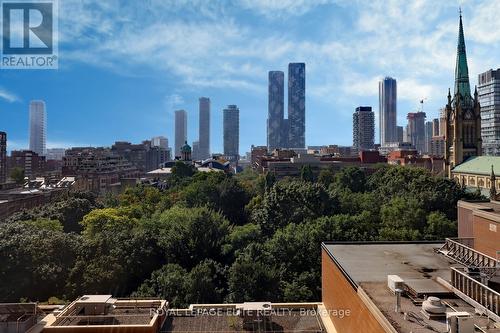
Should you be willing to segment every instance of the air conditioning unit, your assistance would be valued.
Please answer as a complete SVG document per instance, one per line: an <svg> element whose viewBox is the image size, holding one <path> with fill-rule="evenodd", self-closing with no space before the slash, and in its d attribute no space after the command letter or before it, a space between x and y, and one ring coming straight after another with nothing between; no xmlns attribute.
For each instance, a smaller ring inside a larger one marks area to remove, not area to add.
<svg viewBox="0 0 500 333"><path fill-rule="evenodd" d="M447 328L447 332L452 333L474 333L474 324L473 317L470 313L466 312L447 312L446 315Z"/></svg>
<svg viewBox="0 0 500 333"><path fill-rule="evenodd" d="M388 287L394 294L396 291L396 289L400 289L403 290L404 284L404 280L400 277L397 275L388 275L387 277L387 281Z"/></svg>

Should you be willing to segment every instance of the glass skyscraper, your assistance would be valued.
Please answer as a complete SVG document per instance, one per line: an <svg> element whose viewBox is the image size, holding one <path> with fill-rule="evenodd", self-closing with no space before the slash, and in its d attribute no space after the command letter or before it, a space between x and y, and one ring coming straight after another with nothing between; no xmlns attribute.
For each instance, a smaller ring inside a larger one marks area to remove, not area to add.
<svg viewBox="0 0 500 333"><path fill-rule="evenodd" d="M361 151L366 150L374 149L374 114L371 106L361 106L356 108L355 112L353 114L353 149L356 153Z"/></svg>
<svg viewBox="0 0 500 333"><path fill-rule="evenodd" d="M397 118L397 85L396 80L390 77L385 78L379 82L379 119L380 141L381 147L389 143L398 142L397 126L396 122Z"/></svg>
<svg viewBox="0 0 500 333"><path fill-rule="evenodd" d="M288 70L288 148L305 148L305 63L290 63Z"/></svg>
<svg viewBox="0 0 500 333"><path fill-rule="evenodd" d="M210 99L206 97L200 97L199 100L199 149L197 159L206 159L210 157Z"/></svg>
<svg viewBox="0 0 500 333"><path fill-rule="evenodd" d="M233 157L237 160L239 157L239 108L235 105L228 105L226 109L223 110L223 141L224 155Z"/></svg>
<svg viewBox="0 0 500 333"><path fill-rule="evenodd" d="M36 153L40 156L46 156L46 127L47 129L46 107L45 102L40 100L30 101L29 123L30 127L29 138L30 138L29 147L30 150Z"/></svg>
<svg viewBox="0 0 500 333"><path fill-rule="evenodd" d="M286 140L284 140L284 136L287 132L283 130L284 122L284 74L282 71L270 71L268 78L268 108L267 131L267 146L269 151L273 150L273 149L286 147Z"/></svg>
<svg viewBox="0 0 500 333"><path fill-rule="evenodd" d="M494 70L490 70L479 75L478 80L479 84L478 89L479 102L481 107L481 131L483 154L488 155L500 156L500 69Z"/></svg>
<svg viewBox="0 0 500 333"><path fill-rule="evenodd" d="M183 145L187 142L187 112L184 110L176 110L175 113L175 147L174 156L181 156L181 152L180 150Z"/></svg>

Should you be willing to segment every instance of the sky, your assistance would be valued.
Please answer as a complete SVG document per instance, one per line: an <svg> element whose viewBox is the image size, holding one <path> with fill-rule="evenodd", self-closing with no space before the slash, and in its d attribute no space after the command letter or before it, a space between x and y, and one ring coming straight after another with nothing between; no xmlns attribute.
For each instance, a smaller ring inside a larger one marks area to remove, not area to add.
<svg viewBox="0 0 500 333"><path fill-rule="evenodd" d="M240 155L250 150L250 145L266 145L267 93L268 70L283 70L287 79L288 62L306 62L306 145L352 145L352 113L358 105L370 105L375 110L378 143L378 81L385 76L395 77L398 84L398 125L406 125L406 114L420 109L420 100L425 99L423 109L429 120L436 117L446 102L448 88L453 86L457 39L459 5L462 10L471 85L476 85L478 73L500 67L500 1L373 0L369 1L342 0L147 0L136 1L100 0L59 0L59 70L0 70L0 130L8 132L8 150L26 149L28 145L28 110L30 100L41 99L46 102L48 123L47 148L96 145L111 146L114 141L138 142L159 135L167 136L172 147L174 136L174 109L188 110L188 142L198 139L198 98L204 95L211 98L211 152L222 152L222 110L230 103L240 107Z"/></svg>

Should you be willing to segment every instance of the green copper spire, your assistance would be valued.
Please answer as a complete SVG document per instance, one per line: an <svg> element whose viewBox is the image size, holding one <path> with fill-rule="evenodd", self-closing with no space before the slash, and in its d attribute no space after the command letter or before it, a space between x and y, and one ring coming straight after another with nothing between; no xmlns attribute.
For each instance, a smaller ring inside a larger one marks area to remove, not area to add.
<svg viewBox="0 0 500 333"><path fill-rule="evenodd" d="M465 42L463 28L461 11L460 10L459 31L457 50L456 66L455 75L455 96L458 92L461 96L461 100L464 101L467 96L470 96L470 88L468 72L468 68L466 54Z"/></svg>

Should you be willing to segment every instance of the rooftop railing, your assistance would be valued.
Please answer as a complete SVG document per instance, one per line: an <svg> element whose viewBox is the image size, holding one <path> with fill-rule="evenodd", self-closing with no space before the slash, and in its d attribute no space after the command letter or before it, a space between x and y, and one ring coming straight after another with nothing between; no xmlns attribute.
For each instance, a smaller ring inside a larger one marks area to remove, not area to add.
<svg viewBox="0 0 500 333"><path fill-rule="evenodd" d="M439 252L451 259L462 265L469 267L474 266L480 268L495 268L500 267L496 259L480 252L475 250L472 248L474 239L472 238L447 238L444 245L439 249Z"/></svg>
<svg viewBox="0 0 500 333"><path fill-rule="evenodd" d="M499 293L473 278L466 273L461 271L455 267L451 267L451 282L453 287L480 305L483 310L489 315L495 317L496 320L500 320L500 295Z"/></svg>

